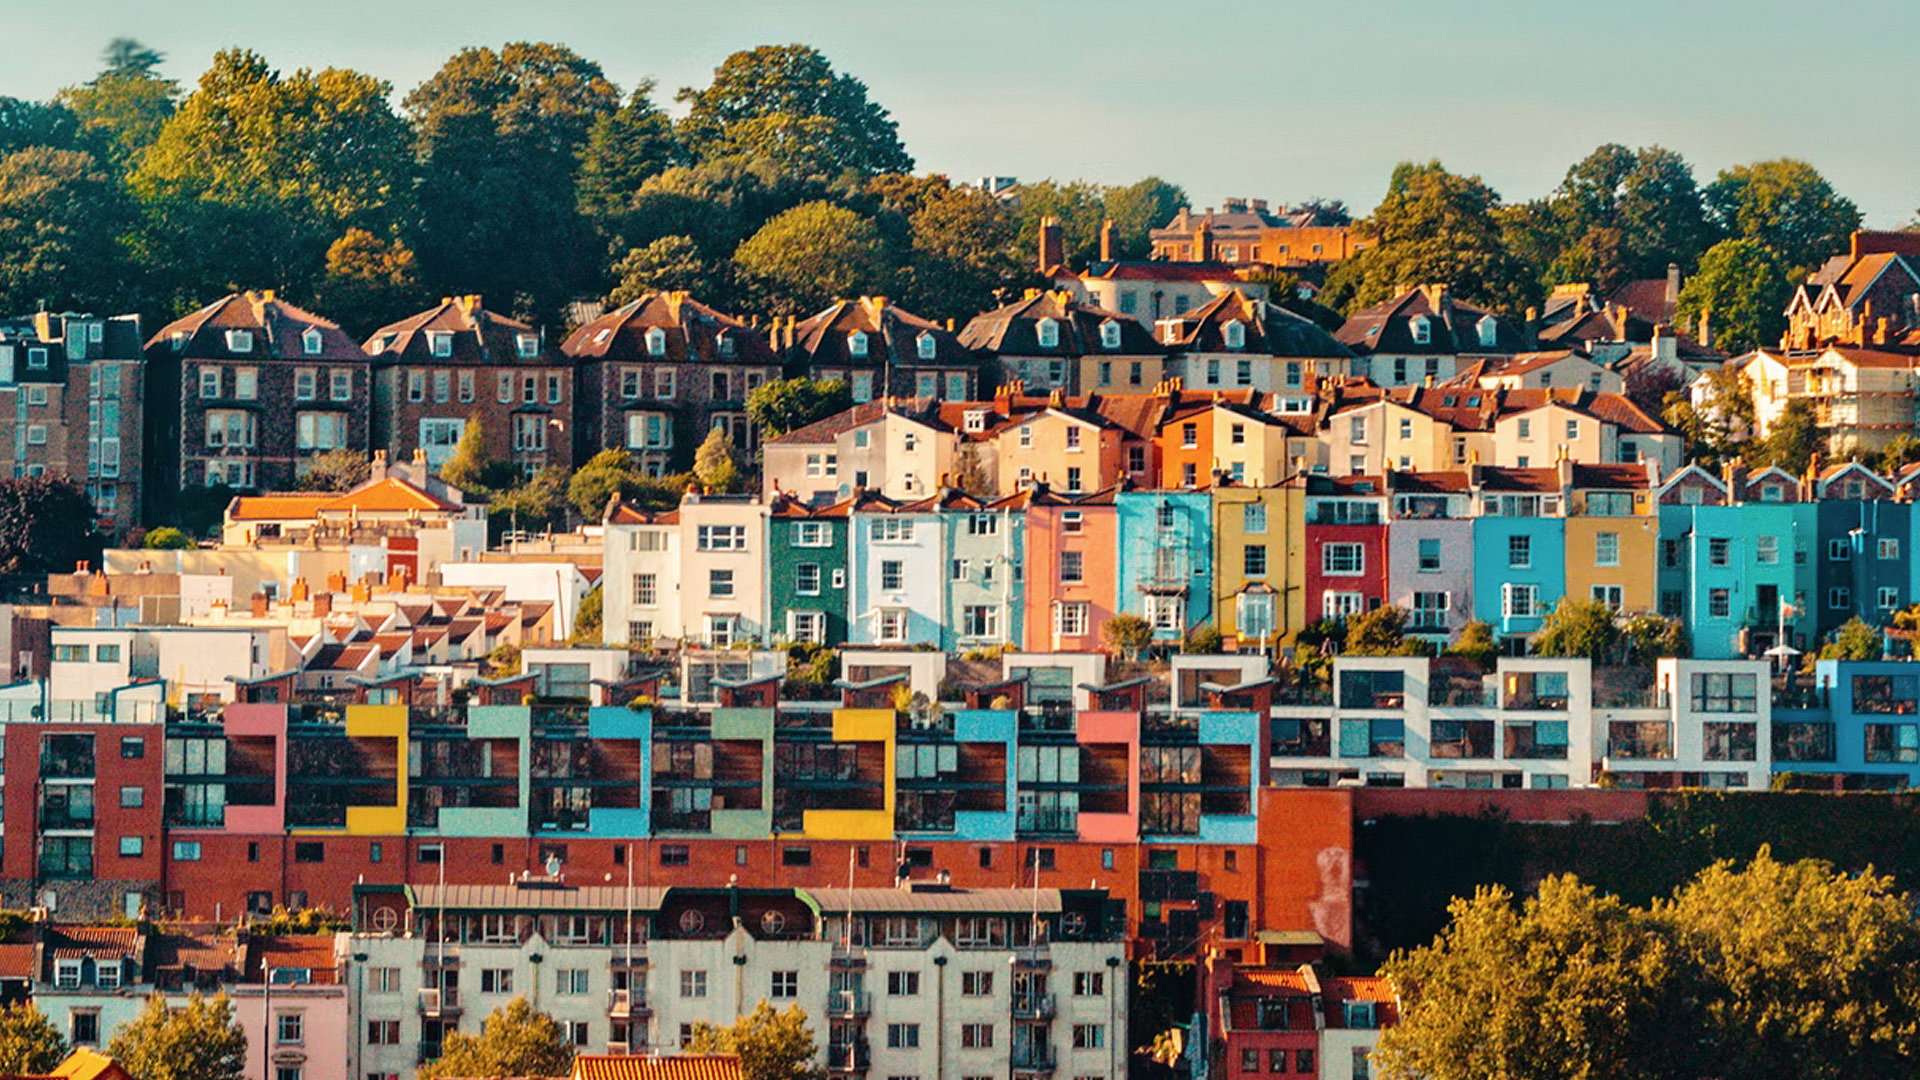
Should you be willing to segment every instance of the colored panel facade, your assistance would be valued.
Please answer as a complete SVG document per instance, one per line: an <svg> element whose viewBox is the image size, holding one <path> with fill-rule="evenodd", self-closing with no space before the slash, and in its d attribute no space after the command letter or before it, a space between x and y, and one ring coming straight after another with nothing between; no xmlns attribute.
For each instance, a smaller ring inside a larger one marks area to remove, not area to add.
<svg viewBox="0 0 1920 1080"><path fill-rule="evenodd" d="M1216 532L1214 569L1219 599L1218 627L1227 642L1239 648L1288 638L1306 623L1306 554L1304 500L1300 485L1261 488L1219 487L1213 493Z"/></svg>
<svg viewBox="0 0 1920 1080"><path fill-rule="evenodd" d="M1115 498L1119 540L1117 604L1127 613L1142 616L1152 627L1156 642L1182 641L1189 629L1213 620L1215 554L1213 549L1212 498L1207 492L1152 491L1119 493Z"/></svg>

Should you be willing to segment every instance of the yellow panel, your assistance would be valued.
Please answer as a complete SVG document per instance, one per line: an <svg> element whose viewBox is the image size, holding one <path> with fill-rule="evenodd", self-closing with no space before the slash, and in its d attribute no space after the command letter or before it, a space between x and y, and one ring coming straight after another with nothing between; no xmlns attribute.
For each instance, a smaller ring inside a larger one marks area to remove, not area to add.
<svg viewBox="0 0 1920 1080"><path fill-rule="evenodd" d="M346 830L349 835L403 835L406 831L406 811L402 794L402 805L393 807L347 807L346 812Z"/></svg>
<svg viewBox="0 0 1920 1080"><path fill-rule="evenodd" d="M837 742L872 741L884 741L892 745L896 730L896 713L886 709L842 709L834 710L832 733L833 740Z"/></svg>
<svg viewBox="0 0 1920 1080"><path fill-rule="evenodd" d="M893 836L893 785L890 778L887 787L888 808L884 810L806 810L803 815L803 831L807 838L822 840L890 840Z"/></svg>
<svg viewBox="0 0 1920 1080"><path fill-rule="evenodd" d="M345 727L347 736L391 736L405 739L408 734L408 708L404 705L349 705L346 710Z"/></svg>
<svg viewBox="0 0 1920 1080"><path fill-rule="evenodd" d="M409 768L409 709L404 705L349 705L346 711L345 726L348 737L392 738L396 740L396 805L377 807L347 807L346 828L350 835L405 834Z"/></svg>

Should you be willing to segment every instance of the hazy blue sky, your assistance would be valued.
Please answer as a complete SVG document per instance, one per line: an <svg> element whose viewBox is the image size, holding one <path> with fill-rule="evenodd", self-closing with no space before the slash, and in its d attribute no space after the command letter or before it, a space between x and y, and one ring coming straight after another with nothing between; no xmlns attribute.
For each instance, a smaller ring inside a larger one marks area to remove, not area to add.
<svg viewBox="0 0 1920 1080"><path fill-rule="evenodd" d="M190 85L218 47L248 45L280 67L347 65L388 79L401 96L459 47L521 39L556 40L597 61L623 89L652 76L664 92L703 82L729 51L761 43L809 42L864 82L893 115L920 168L966 179L985 174L1124 182L1152 173L1184 185L1197 207L1237 194L1283 202L1324 194L1370 210L1397 160L1438 157L1454 170L1479 173L1511 201L1546 193L1570 164L1602 142L1666 145L1688 157L1703 184L1725 165L1788 155L1811 161L1879 227L1905 223L1920 205L1920 144L1912 111L1920 91L1912 50L1920 35L1920 3L1868 0L1836 8L1803 0L1618 0L1605 4L1491 0L1213 4L1059 0L1045 5L983 0L756 0L740 2L318 0L237 4L202 0L0 0L12 44L0 94L37 98L92 74L105 39L129 34L168 54L167 72Z"/></svg>

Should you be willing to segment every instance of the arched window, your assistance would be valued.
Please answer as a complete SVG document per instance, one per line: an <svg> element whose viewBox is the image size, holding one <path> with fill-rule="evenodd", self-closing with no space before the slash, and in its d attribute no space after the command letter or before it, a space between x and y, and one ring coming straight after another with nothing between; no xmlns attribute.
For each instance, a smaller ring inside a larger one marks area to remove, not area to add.
<svg viewBox="0 0 1920 1080"><path fill-rule="evenodd" d="M936 359L938 342L934 335L930 332L923 331L916 339L916 351L919 359L930 361Z"/></svg>
<svg viewBox="0 0 1920 1080"><path fill-rule="evenodd" d="M1122 329L1116 321L1109 319L1101 323L1100 330L1101 342L1103 347L1110 350L1120 348L1122 341Z"/></svg>
<svg viewBox="0 0 1920 1080"><path fill-rule="evenodd" d="M1224 345L1230 349L1243 349L1246 344L1246 331L1245 324L1238 319L1227 321L1223 328Z"/></svg>
<svg viewBox="0 0 1920 1080"><path fill-rule="evenodd" d="M849 333L847 339L848 352L850 356L858 358L866 358L869 354L868 343L868 336L865 332L856 330Z"/></svg>
<svg viewBox="0 0 1920 1080"><path fill-rule="evenodd" d="M1413 341L1418 344L1429 344L1431 340L1431 323L1425 315L1415 315L1410 320L1409 324Z"/></svg>
<svg viewBox="0 0 1920 1080"><path fill-rule="evenodd" d="M667 338L665 330L659 327L651 327L645 333L646 349L649 355L657 357L664 356L666 352Z"/></svg>
<svg viewBox="0 0 1920 1080"><path fill-rule="evenodd" d="M1059 344L1059 325L1057 321L1051 318L1042 318L1036 324L1036 333L1039 347L1048 349L1057 348Z"/></svg>

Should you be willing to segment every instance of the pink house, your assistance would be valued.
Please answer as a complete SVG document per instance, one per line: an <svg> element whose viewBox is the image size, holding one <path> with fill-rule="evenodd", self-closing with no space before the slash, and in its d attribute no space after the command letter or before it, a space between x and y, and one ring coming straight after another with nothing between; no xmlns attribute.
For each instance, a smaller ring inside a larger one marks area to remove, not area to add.
<svg viewBox="0 0 1920 1080"><path fill-rule="evenodd" d="M1105 648L1101 630L1117 611L1119 535L1114 487L1083 495L1059 494L1039 485L1034 490L1026 517L1025 582L1027 601L1025 648L1031 651L1097 651Z"/></svg>

